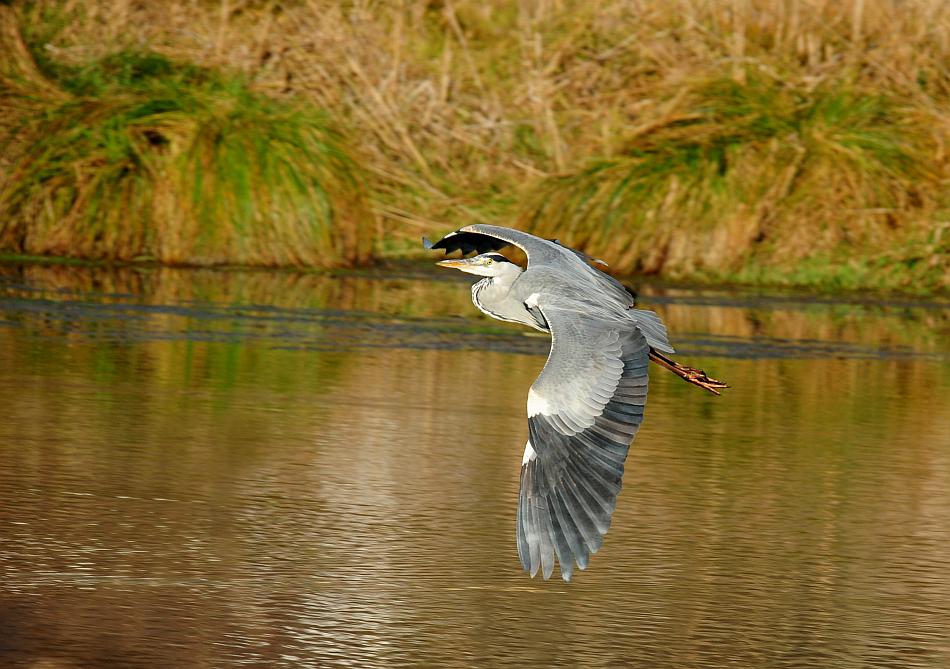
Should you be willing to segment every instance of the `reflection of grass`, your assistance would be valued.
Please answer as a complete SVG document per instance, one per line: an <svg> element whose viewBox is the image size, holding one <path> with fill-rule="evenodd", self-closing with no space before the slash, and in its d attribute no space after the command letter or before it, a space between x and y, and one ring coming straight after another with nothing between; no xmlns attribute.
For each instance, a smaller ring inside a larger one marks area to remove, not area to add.
<svg viewBox="0 0 950 669"><path fill-rule="evenodd" d="M243 327L253 322L254 334L279 336L285 318L317 323L320 311L345 312L347 320L357 322L387 321L410 327L415 324L434 332L513 336L535 334L531 331L484 317L473 309L465 282L403 278L377 269L368 277L364 271L341 270L331 275L298 271L190 269L134 266L112 266L30 265L22 267L0 264L0 284L8 291L20 283L43 288L42 295L48 299L80 299L87 293L103 303L154 305L186 305L202 311L205 305L225 316L232 312ZM946 309L932 308L932 303L898 308L885 297L860 304L838 303L809 303L811 293L779 293L770 301L760 293L724 292L724 305L701 292L711 302L700 306L692 303L690 290L653 287L640 299L643 306L659 312L670 328L674 343L686 333L713 331L724 336L755 338L767 330L792 339L811 339L885 346L910 346L921 352L943 350L940 344L950 326ZM161 313L151 316L159 327L179 328L181 315ZM730 305L747 294L750 302L746 309ZM244 314L262 316L261 320L241 321ZM37 297L36 292L13 293L22 298ZM231 319L214 320L227 329ZM788 307L784 306L785 298L794 298Z"/></svg>
<svg viewBox="0 0 950 669"><path fill-rule="evenodd" d="M80 258L71 258L59 256L46 256L12 253L0 253L0 263L25 264L69 265L84 266L95 266L102 265L102 262L88 260Z"/></svg>
<svg viewBox="0 0 950 669"><path fill-rule="evenodd" d="M19 129L7 146L12 153L10 176L0 183L0 246L25 253L128 260L146 257L169 263L207 264L328 265L364 259L371 239L363 228L369 221L356 166L347 154L343 140L325 114L312 108L282 103L251 92L243 79L177 63L152 53L120 52L80 67L47 64L46 77L60 94L46 96L42 86L25 107Z"/></svg>

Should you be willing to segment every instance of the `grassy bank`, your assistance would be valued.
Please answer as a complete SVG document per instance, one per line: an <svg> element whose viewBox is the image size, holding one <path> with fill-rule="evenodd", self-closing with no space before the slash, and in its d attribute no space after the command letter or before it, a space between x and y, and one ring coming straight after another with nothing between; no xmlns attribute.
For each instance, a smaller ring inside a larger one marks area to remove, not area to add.
<svg viewBox="0 0 950 669"><path fill-rule="evenodd" d="M334 153L352 155L362 168L327 193L366 193L372 212L360 226L351 215L325 222L323 232L369 243L376 258L412 252L420 234L433 235L470 222L511 223L582 246L621 273L641 272L682 279L932 291L950 290L950 68L950 9L943 2L760 0L711 3L694 0L485 2L453 0L438 3L236 2L45 1L14 4L26 44L52 88L82 99L104 95L77 92L71 78L117 53L140 53L144 46L175 63L190 63L220 78L239 80L258 107L281 105L323 110L334 122L319 121L319 127L346 127L352 149L341 143ZM235 258L235 246L257 227L257 218L227 233L231 247L212 236L198 260L311 264L314 259L261 250ZM206 212L207 225L230 226L240 207ZM288 237L311 221L312 211L295 218L278 217ZM285 183L285 173L260 180L264 194ZM107 192L128 210L132 195L110 187ZM320 184L340 172L324 159ZM322 258L336 257L334 243L321 242ZM272 211L263 194L261 211ZM246 126L227 129L242 136ZM175 240L174 229L159 236Z"/></svg>
<svg viewBox="0 0 950 669"><path fill-rule="evenodd" d="M122 50L75 66L32 55L10 30L11 53L2 76L7 97L17 110L3 146L8 168L0 184L0 248L27 254L117 260L147 259L172 264L332 265L366 260L371 234L362 178L341 137L326 114L305 105L279 101L251 91L242 76L223 74L147 51Z"/></svg>

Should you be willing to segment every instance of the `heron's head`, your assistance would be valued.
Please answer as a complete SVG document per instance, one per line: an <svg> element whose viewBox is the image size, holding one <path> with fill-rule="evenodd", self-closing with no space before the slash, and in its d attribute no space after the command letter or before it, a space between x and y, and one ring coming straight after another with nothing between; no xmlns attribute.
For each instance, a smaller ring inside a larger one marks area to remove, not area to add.
<svg viewBox="0 0 950 669"><path fill-rule="evenodd" d="M438 266L458 269L464 272L481 276L494 277L504 276L508 274L521 272L521 268L501 254L492 252L479 255L470 258L450 259L437 262Z"/></svg>

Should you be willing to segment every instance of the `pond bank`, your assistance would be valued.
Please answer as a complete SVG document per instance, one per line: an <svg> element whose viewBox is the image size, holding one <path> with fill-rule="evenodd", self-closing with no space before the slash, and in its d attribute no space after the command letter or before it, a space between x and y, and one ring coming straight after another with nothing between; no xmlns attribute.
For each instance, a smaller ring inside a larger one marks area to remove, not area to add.
<svg viewBox="0 0 950 669"><path fill-rule="evenodd" d="M512 11L510 3L467 0L432 5L383 5L369 12L336 1L236 6L181 2L135 4L118 13L104 0L76 4L41 0L0 10L0 250L105 259L149 258L175 264L240 264L305 267L357 264L414 253L419 235L433 236L473 222L502 223L554 237L604 259L620 274L646 274L676 280L938 293L950 289L950 133L949 20L940 0L825 3L788 12L787 3L754 3L736 7L705 3L569 2L545 9Z"/></svg>

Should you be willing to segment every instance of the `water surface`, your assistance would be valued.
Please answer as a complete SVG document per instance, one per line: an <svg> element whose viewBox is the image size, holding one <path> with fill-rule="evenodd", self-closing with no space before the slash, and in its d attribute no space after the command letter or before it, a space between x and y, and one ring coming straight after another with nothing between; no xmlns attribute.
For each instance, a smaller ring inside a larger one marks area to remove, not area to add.
<svg viewBox="0 0 950 669"><path fill-rule="evenodd" d="M0 589L0 665L14 667L430 666L751 667L948 667L950 658L950 325L946 304L642 287L641 303L666 318L680 358L734 385L718 399L654 367L645 423L631 451L617 512L604 547L572 583L533 581L520 572L513 538L518 472L526 434L525 395L548 353L546 338L482 318L471 306L466 282L417 268L333 277L295 273L0 266Z"/></svg>

